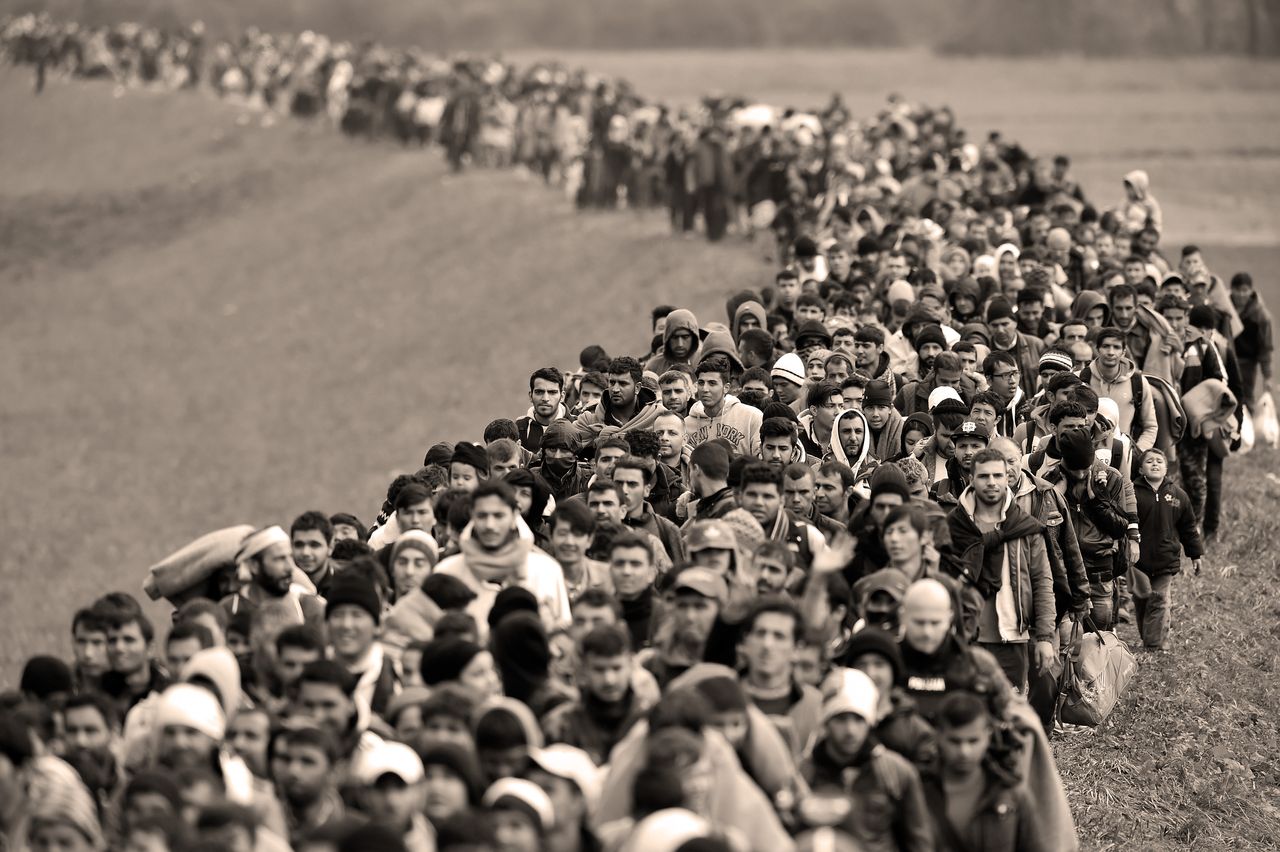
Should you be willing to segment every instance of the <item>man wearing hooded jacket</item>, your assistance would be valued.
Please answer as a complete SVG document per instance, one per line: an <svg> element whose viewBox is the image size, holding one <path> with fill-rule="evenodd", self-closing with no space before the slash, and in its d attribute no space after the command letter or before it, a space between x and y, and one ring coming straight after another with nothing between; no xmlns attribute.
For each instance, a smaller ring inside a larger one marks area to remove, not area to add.
<svg viewBox="0 0 1280 852"><path fill-rule="evenodd" d="M685 423L686 434L685 447L690 452L699 445L713 439L723 439L733 446L736 454L757 457L760 451L760 428L763 418L761 410L743 404L734 396L726 392L726 386L730 379L730 363L723 356L715 355L701 361L695 369L695 388L698 400L691 408Z"/></svg>

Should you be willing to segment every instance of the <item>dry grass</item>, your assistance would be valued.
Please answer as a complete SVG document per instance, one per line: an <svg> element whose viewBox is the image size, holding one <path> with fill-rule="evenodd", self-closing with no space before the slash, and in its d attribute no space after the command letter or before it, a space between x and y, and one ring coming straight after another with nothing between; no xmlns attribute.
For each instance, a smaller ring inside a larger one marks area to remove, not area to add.
<svg viewBox="0 0 1280 852"><path fill-rule="evenodd" d="M1122 849L1201 850L1275 849L1280 830L1280 645L1280 550L1280 519L1275 510L1280 491L1276 453L1257 452L1229 462L1222 540L1209 552L1202 576L1180 575L1174 585L1173 633L1166 653L1155 655L1139 651L1139 669L1134 684L1113 716L1093 734L1073 735L1054 741L1059 765L1067 785L1085 848L1106 852ZM1134 629L1122 626L1121 636L1140 647Z"/></svg>

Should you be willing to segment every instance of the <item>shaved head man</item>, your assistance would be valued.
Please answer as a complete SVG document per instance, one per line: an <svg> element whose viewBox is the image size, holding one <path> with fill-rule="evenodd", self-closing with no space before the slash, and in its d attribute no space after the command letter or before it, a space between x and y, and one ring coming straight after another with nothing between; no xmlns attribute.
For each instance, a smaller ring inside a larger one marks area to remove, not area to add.
<svg viewBox="0 0 1280 852"><path fill-rule="evenodd" d="M934 579L921 579L909 587L902 604L902 617L904 629L904 642L916 651L927 655L937 653L947 637L953 621L953 610L950 592L942 583Z"/></svg>

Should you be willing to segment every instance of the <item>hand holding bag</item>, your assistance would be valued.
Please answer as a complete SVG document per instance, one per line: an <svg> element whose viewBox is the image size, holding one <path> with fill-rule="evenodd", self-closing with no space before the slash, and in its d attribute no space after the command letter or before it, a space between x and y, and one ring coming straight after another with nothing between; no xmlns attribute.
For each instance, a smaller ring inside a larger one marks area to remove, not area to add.
<svg viewBox="0 0 1280 852"><path fill-rule="evenodd" d="M1107 719L1136 672L1137 665L1133 654L1113 631L1100 631L1091 618L1085 616L1088 631L1082 630L1081 622L1077 620L1072 630L1071 640L1063 649L1064 671L1060 696L1059 718L1066 723L1095 727Z"/></svg>

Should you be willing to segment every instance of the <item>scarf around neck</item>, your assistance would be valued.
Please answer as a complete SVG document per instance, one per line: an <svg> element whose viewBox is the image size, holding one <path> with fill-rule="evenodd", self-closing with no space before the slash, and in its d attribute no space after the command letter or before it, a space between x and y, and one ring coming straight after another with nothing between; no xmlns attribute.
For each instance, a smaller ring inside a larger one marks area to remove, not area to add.
<svg viewBox="0 0 1280 852"><path fill-rule="evenodd" d="M502 583L515 580L522 576L533 545L532 533L521 517L517 519L517 525L510 538L496 550L488 550L475 538L470 523L460 537L460 549L468 569L479 579L487 582Z"/></svg>

